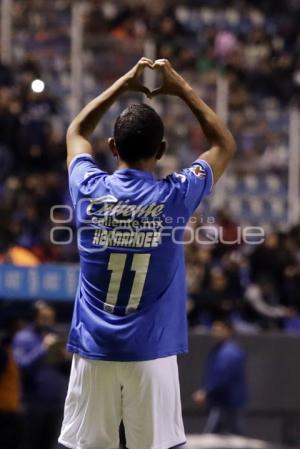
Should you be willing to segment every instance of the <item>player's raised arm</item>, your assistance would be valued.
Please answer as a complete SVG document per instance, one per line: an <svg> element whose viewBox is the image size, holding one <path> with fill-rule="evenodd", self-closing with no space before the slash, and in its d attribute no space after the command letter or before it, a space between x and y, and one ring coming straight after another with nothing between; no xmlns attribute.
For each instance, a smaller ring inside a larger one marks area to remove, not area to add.
<svg viewBox="0 0 300 449"><path fill-rule="evenodd" d="M210 149L198 156L209 163L213 171L215 183L220 177L235 153L236 147L233 136L214 111L202 100L198 96L193 90L191 86L173 69L169 61L165 59L156 60L153 67L161 70L163 77L163 85L152 93L154 95L163 94L179 96L190 108L199 122L210 145Z"/></svg>
<svg viewBox="0 0 300 449"><path fill-rule="evenodd" d="M142 92L149 96L150 96L150 91L141 83L140 78L143 69L147 66L152 68L153 62L147 58L142 58L132 69L119 79L111 86L97 97L85 106L79 114L74 118L69 127L67 133L67 160L68 166L74 157L82 153L92 154L93 152L91 144L89 140L92 133L96 127L99 121L104 114L115 101L120 94L125 91L131 91Z"/></svg>

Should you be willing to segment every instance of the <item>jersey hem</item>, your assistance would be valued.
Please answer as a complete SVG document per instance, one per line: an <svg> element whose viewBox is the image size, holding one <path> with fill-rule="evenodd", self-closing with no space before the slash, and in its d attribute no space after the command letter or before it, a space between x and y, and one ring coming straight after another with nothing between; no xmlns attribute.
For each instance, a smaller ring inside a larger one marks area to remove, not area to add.
<svg viewBox="0 0 300 449"><path fill-rule="evenodd" d="M110 355L96 354L88 353L79 349L77 347L67 343L67 349L69 352L77 354L82 357L94 360L100 360L120 362L133 362L153 360L181 354L188 353L188 347L177 350L167 351L169 352L151 354L147 356L141 356L139 357L134 355L130 357L130 356L119 357Z"/></svg>

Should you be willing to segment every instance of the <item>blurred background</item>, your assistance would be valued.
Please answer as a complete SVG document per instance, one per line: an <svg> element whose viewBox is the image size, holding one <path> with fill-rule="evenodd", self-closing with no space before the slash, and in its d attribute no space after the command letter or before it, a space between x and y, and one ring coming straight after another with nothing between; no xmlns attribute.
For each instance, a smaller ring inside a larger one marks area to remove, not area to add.
<svg viewBox="0 0 300 449"><path fill-rule="evenodd" d="M55 449L69 373L70 357L64 350L77 282L78 260L67 181L65 139L66 127L83 104L98 94L133 65L141 57L168 58L208 104L215 108L234 134L238 149L235 159L213 194L198 210L189 225L201 234L201 242L186 243L188 293L187 306L191 345L190 355L179 358L186 433L204 437L189 437L189 447L268 447L261 440L286 447L300 447L300 72L300 0L294 0L209 0L151 0L81 0L1 0L0 43L0 433L4 449ZM158 170L158 176L163 176L192 162L206 146L201 129L191 113L179 99L162 97L151 101L165 122L168 151ZM132 101L142 101L141 95L125 95L107 113L95 132L94 146L98 163L111 173L115 167L106 144L116 115ZM262 229L265 236L259 245L241 238L245 229L252 230ZM226 433L242 435L256 441L217 439L211 436ZM160 83L150 71L145 73L145 84L152 88Z"/></svg>

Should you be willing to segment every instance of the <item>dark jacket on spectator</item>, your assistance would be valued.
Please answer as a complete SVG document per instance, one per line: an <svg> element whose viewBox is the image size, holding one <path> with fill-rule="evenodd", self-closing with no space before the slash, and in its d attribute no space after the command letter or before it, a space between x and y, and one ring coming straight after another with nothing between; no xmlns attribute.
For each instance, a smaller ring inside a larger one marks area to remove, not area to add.
<svg viewBox="0 0 300 449"><path fill-rule="evenodd" d="M232 408L242 408L246 406L247 398L245 372L245 354L238 344L231 340L215 345L208 357L205 373L204 388L206 392L209 406L216 406Z"/></svg>
<svg viewBox="0 0 300 449"><path fill-rule="evenodd" d="M25 403L47 404L49 406L63 404L67 387L67 382L68 378L61 365L49 362L48 355L43 344L43 336L34 325L30 325L17 333L13 341L15 359L21 370L23 391L23 399Z"/></svg>

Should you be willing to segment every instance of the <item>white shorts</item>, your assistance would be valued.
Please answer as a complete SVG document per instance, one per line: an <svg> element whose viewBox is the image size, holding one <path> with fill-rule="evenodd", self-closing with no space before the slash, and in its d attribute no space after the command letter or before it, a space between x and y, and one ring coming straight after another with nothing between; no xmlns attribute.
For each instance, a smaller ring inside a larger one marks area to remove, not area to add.
<svg viewBox="0 0 300 449"><path fill-rule="evenodd" d="M182 418L177 360L176 356L141 362L115 362L91 360L74 355L65 407L64 418L59 442L66 447L74 449L117 449L119 445L119 426L122 419L124 424L128 449L166 449L185 443L185 436Z"/></svg>

